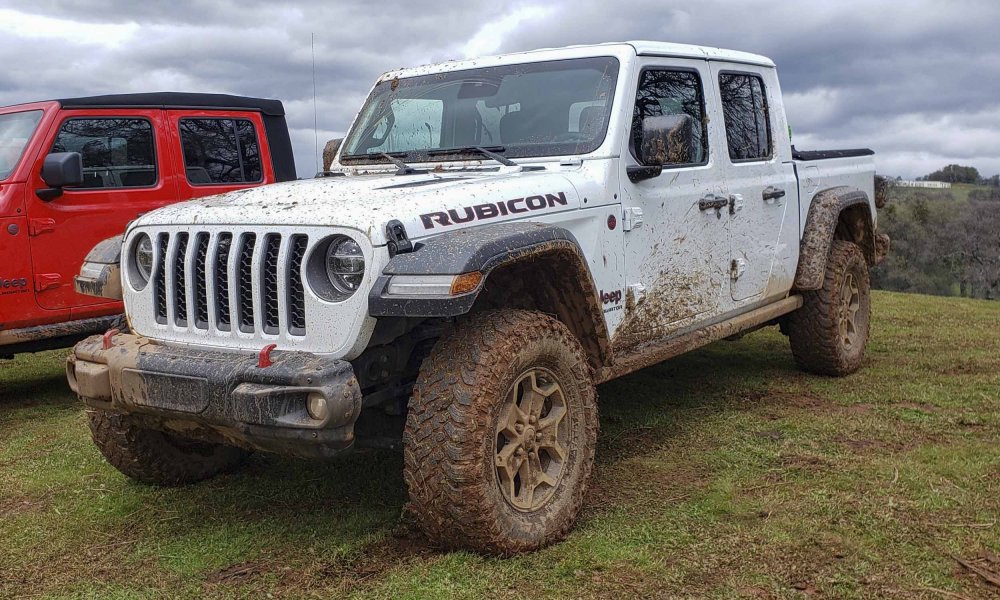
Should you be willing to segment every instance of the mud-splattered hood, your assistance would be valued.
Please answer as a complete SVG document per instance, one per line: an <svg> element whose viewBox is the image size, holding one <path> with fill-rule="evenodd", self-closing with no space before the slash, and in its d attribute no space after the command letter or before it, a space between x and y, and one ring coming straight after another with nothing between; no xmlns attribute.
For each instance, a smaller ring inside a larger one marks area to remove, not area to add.
<svg viewBox="0 0 1000 600"><path fill-rule="evenodd" d="M369 175L319 178L246 189L169 206L147 214L135 222L135 226L203 224L208 225L326 225L352 228L364 233L376 247L385 243L384 225L393 218L403 223L410 238L414 239L464 227L524 218L579 208L581 199L571 180L573 174L551 170L523 171L513 169L485 173L447 172L407 176Z"/></svg>

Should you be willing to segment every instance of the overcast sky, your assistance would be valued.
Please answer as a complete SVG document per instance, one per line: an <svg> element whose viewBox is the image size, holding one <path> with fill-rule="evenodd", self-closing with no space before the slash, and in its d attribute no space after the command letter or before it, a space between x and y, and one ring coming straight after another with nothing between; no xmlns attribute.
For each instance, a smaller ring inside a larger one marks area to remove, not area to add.
<svg viewBox="0 0 1000 600"><path fill-rule="evenodd" d="M984 176L1000 173L1000 4L997 0L897 1L864 0L618 1L557 0L542 2L464 0L460 2L334 0L288 4L250 0L180 0L136 3L131 0L3 0L0 11L0 105L62 97L136 91L187 91L231 93L281 98L287 111L300 177L315 172L310 34L315 33L319 142L342 136L379 73L394 68L465 57L580 43L648 39L717 46L765 54L776 61L797 148L871 147L876 150L879 172L907 177L922 175L952 162L977 167Z"/></svg>

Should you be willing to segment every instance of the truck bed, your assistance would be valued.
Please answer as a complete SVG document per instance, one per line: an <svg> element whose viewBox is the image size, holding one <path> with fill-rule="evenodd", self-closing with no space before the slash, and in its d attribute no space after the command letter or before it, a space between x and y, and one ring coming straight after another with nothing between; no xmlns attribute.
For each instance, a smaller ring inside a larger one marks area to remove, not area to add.
<svg viewBox="0 0 1000 600"><path fill-rule="evenodd" d="M846 186L863 190L873 202L875 166L872 150L866 149L800 151L793 149L793 161L798 182L799 201L799 219L800 235L804 229L812 199L817 192L835 187ZM874 204L872 208L874 218Z"/></svg>

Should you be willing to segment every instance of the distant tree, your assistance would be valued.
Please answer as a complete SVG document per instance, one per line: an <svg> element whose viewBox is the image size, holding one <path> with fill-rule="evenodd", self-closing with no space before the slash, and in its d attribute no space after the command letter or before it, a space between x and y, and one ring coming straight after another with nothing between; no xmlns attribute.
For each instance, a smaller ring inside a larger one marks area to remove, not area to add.
<svg viewBox="0 0 1000 600"><path fill-rule="evenodd" d="M881 289L939 295L972 297L1000 300L1000 207L992 194L998 188L981 188L970 191L968 202L958 203L949 190L920 189L895 187L890 189L890 202L879 213L879 228L891 237L891 246L886 260L872 271L872 286Z"/></svg>
<svg viewBox="0 0 1000 600"><path fill-rule="evenodd" d="M985 179L984 184L985 185L996 188L1000 188L1000 174L996 174L991 177Z"/></svg>
<svg viewBox="0 0 1000 600"><path fill-rule="evenodd" d="M962 166L955 164L947 166L940 170L931 173L921 179L931 181L935 181L951 183L957 183L976 184L980 182L980 176L978 171L975 167Z"/></svg>
<svg viewBox="0 0 1000 600"><path fill-rule="evenodd" d="M966 296L990 299L1000 299L1000 234L1000 216L993 202L970 199L968 210L948 228L955 237L954 244L961 258L962 287L966 289Z"/></svg>
<svg viewBox="0 0 1000 600"><path fill-rule="evenodd" d="M988 188L975 189L971 190L968 197L970 200L995 202L1000 201L1000 187L986 187Z"/></svg>

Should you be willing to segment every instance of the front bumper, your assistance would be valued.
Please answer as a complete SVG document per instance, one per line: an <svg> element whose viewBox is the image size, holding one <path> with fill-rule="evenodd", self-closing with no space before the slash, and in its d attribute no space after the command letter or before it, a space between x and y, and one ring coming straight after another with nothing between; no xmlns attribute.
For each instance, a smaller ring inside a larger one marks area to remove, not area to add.
<svg viewBox="0 0 1000 600"><path fill-rule="evenodd" d="M273 352L270 366L259 368L257 355L164 345L140 336L123 334L113 336L107 349L102 336L93 336L77 344L67 362L67 375L70 386L89 407L136 416L145 425L193 437L219 440L260 450L307 457L329 456L349 447L354 443L354 424L361 412L362 394L350 362L299 352ZM322 420L311 418L306 407L309 394L323 394L329 410Z"/></svg>

